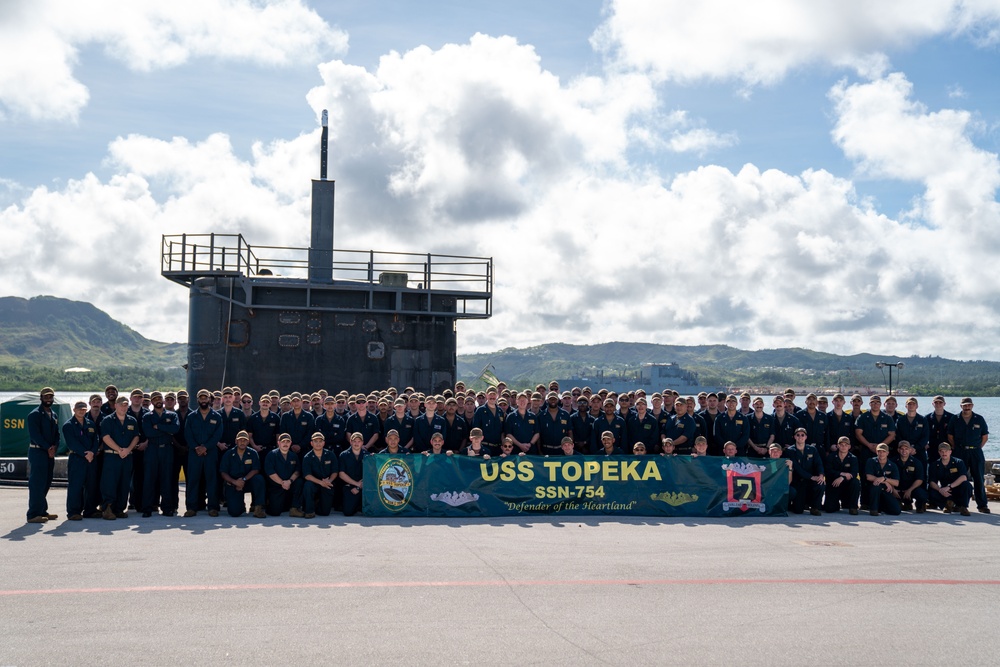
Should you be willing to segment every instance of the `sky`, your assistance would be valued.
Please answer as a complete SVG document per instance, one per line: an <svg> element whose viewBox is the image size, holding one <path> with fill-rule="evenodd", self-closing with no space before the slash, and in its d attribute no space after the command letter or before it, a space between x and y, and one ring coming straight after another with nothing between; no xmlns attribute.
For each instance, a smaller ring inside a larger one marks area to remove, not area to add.
<svg viewBox="0 0 1000 667"><path fill-rule="evenodd" d="M460 354L548 343L652 342L689 345L726 344L747 349L802 347L843 354L862 352L1000 360L1000 158L1000 1L716 0L473 2L189 0L149 2L5 0L0 5L0 266L7 296L49 295L88 301L155 341L185 341L188 292L160 276L161 234L240 233L253 245L308 246L310 179L317 177L320 111L330 112L330 177L337 181L335 236L338 248L446 253L494 258L493 318L459 323Z"/></svg>

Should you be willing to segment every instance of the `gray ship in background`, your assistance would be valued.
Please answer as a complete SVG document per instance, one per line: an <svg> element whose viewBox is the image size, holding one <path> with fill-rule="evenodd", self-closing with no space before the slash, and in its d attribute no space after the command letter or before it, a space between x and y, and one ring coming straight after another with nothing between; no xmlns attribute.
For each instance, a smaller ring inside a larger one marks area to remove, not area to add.
<svg viewBox="0 0 1000 667"><path fill-rule="evenodd" d="M569 378L558 379L561 391L576 386L590 386L594 392L602 388L619 393L642 389L651 394L666 388L675 390L684 396L695 395L703 391L708 392L727 391L728 388L717 385L702 385L697 372L686 370L676 363L645 363L630 371L609 371L604 369L594 368L583 371Z"/></svg>
<svg viewBox="0 0 1000 667"><path fill-rule="evenodd" d="M327 111L323 111L319 180L313 180L310 247L251 246L240 234L163 235L161 250L161 275L190 289L187 384L189 392L232 385L256 395L276 388L283 392L316 390L364 392L392 387L438 392L456 383L456 328L458 319L484 319L492 315L493 258L334 248L334 180L327 180Z"/></svg>

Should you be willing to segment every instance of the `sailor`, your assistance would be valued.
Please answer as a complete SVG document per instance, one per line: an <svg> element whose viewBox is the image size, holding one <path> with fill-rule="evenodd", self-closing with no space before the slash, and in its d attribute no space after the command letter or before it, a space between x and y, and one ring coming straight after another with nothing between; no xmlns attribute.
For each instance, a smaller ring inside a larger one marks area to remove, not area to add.
<svg viewBox="0 0 1000 667"><path fill-rule="evenodd" d="M950 421L954 418L954 414L945 409L946 401L943 396L939 395L932 399L933 410L925 416L929 428L928 441L927 460L930 462L937 458L937 454L936 443L948 442L948 430L950 425Z"/></svg>
<svg viewBox="0 0 1000 667"><path fill-rule="evenodd" d="M304 456L302 461L303 491L303 510L307 519L314 518L317 514L321 516L329 516L333 505L335 486L335 482L339 477L339 457L332 451L325 448L325 438L321 432L315 432L311 439L312 450Z"/></svg>
<svg viewBox="0 0 1000 667"><path fill-rule="evenodd" d="M353 433L349 436L350 448L341 453L339 458L340 478L344 482L343 501L344 516L353 516L361 509L362 501L363 473L363 460L369 454L363 447L363 436L359 433ZM435 431L435 439L443 445L443 435ZM433 413L433 408L428 407L429 411Z"/></svg>
<svg viewBox="0 0 1000 667"><path fill-rule="evenodd" d="M883 411L893 420L894 424L898 418L903 414L897 410L898 404L896 397L891 394L886 397ZM892 453L895 448L890 445L890 453Z"/></svg>
<svg viewBox="0 0 1000 667"><path fill-rule="evenodd" d="M363 447L367 450L374 451L381 435L381 425L376 415L368 409L368 403L362 396L362 400L358 400L356 404L356 412L347 419L346 428L348 433L361 433L364 438Z"/></svg>
<svg viewBox="0 0 1000 667"><path fill-rule="evenodd" d="M657 391L651 395L651 403L652 407L650 412L657 421L661 434L665 424L673 412L664 408L664 402L663 395ZM670 402L672 410L673 400Z"/></svg>
<svg viewBox="0 0 1000 667"><path fill-rule="evenodd" d="M891 515L900 515L901 507L897 497L897 488L899 484L899 472L895 464L889 460L889 445L880 442L876 447L876 456L868 460L866 464L866 478L869 484L868 493L868 504L871 516L879 516L881 512Z"/></svg>
<svg viewBox="0 0 1000 667"><path fill-rule="evenodd" d="M223 422L223 433L217 446L221 454L235 444L235 437L238 432L246 430L246 417L239 405L234 405L235 397L235 390L230 387L224 387L222 394L223 403L220 412Z"/></svg>
<svg viewBox="0 0 1000 667"><path fill-rule="evenodd" d="M253 409L253 396L250 394L243 394L237 398L235 394L238 388L234 388L234 400L238 400L239 406L244 415L245 420L249 421L249 420L255 412Z"/></svg>
<svg viewBox="0 0 1000 667"><path fill-rule="evenodd" d="M491 455L499 454L499 445L503 438L505 414L496 404L498 393L495 387L490 387L486 393L486 402L475 410L471 428L479 428L483 431L484 439L484 446ZM558 403L558 396L555 401Z"/></svg>
<svg viewBox="0 0 1000 667"><path fill-rule="evenodd" d="M389 415L383 424L384 434L387 446L389 431L396 431L397 444L408 450L412 445L413 438L414 418L406 412L407 401L401 397L394 400L393 409L393 414ZM329 435L324 430L324 434L329 438ZM320 426L319 419L316 426ZM340 451L335 452L339 455Z"/></svg>
<svg viewBox="0 0 1000 667"><path fill-rule="evenodd" d="M191 412L186 416L184 431L188 454L185 500L186 508L184 517L189 518L195 516L201 499L207 497L208 516L217 517L219 513L219 502L217 489L219 454L218 444L223 432L223 424L221 415L211 408L214 395L206 389L200 389L196 396L198 409ZM199 490L202 483L204 484L204 494Z"/></svg>
<svg viewBox="0 0 1000 667"><path fill-rule="evenodd" d="M186 419L191 412L188 391L182 390L176 393L176 412L178 416L179 430L173 437L174 455L174 461L170 481L170 496L178 499L179 507L179 482L182 470L186 479L188 475L187 463L188 459L188 448L186 442L185 427ZM174 515L163 512L166 517ZM170 394L165 397L165 408L167 399Z"/></svg>
<svg viewBox="0 0 1000 667"><path fill-rule="evenodd" d="M830 444L826 451L827 456L839 455L839 448L838 444L841 437L848 437L853 451L855 442L855 420L852 415L844 411L845 399L844 394L837 393L832 397L833 409L827 413L827 437Z"/></svg>
<svg viewBox="0 0 1000 667"><path fill-rule="evenodd" d="M949 422L948 442L953 446L953 457L962 459L966 465L968 475L975 489L975 498L979 512L989 514L990 512L984 486L985 460L983 448L988 440L989 431L984 418L979 414L973 412L973 402L970 397L961 398L961 412Z"/></svg>
<svg viewBox="0 0 1000 667"><path fill-rule="evenodd" d="M827 480L825 495L824 509L828 512L837 512L842 508L848 509L850 515L857 515L860 491L859 470L859 463L857 458L851 451L851 439L846 436L841 436L837 443L837 453L827 458L825 465L825 472Z"/></svg>
<svg viewBox="0 0 1000 667"><path fill-rule="evenodd" d="M291 434L283 433L278 436L278 448L269 453L264 463L264 471L268 480L266 496L267 514L275 517L287 510L290 517L303 518L305 513L301 511L302 499L302 482L299 469L299 456L291 449L293 440Z"/></svg>
<svg viewBox="0 0 1000 667"><path fill-rule="evenodd" d="M27 522L32 523L41 523L58 518L57 514L48 514L47 494L51 486L54 470L54 461L59 442L60 426L55 412L52 408L54 401L54 391L48 386L39 391L40 405L30 412L26 420L29 438L28 461L28 499Z"/></svg>
<svg viewBox="0 0 1000 667"><path fill-rule="evenodd" d="M725 401L725 410L717 415L715 421L715 441L723 443L731 441L736 445L738 456L747 456L747 452L750 433L750 419L737 411L738 398L734 395L729 395Z"/></svg>
<svg viewBox="0 0 1000 667"><path fill-rule="evenodd" d="M281 416L279 431L288 435L292 438L291 451L298 455L304 454L310 447L311 434L316 431L315 418L312 413L303 409L301 393L293 392L289 397L291 409Z"/></svg>
<svg viewBox="0 0 1000 667"><path fill-rule="evenodd" d="M220 463L220 472L224 485L224 494L228 514L232 517L242 516L246 511L245 496L248 491L251 495L251 510L255 518L265 518L265 483L261 471L260 460L256 451L249 447L250 434L243 429L234 436L235 443L222 456Z"/></svg>
<svg viewBox="0 0 1000 667"><path fill-rule="evenodd" d="M826 481L821 457L815 447L806 444L807 432L805 428L799 426L794 433L795 445L784 450L783 457L792 460L792 479L791 484L796 490L795 496L790 505L790 510L794 513L801 514L808 505L811 515L819 516L822 498ZM785 419L791 419L791 415L785 415Z"/></svg>
<svg viewBox="0 0 1000 667"><path fill-rule="evenodd" d="M616 445L614 433L610 431L605 431L600 435L601 447L598 451L594 452L595 455L614 456L623 455L623 450Z"/></svg>
<svg viewBox="0 0 1000 667"><path fill-rule="evenodd" d="M874 395L869 398L870 410L860 415L855 423L855 438L859 448L859 462L865 472L865 476L862 480L862 509L866 509L870 491L867 473L867 461L876 456L878 443L888 446L895 438L895 424L892 418L881 411L881 399L878 395Z"/></svg>
<svg viewBox="0 0 1000 667"><path fill-rule="evenodd" d="M108 385L105 390L105 396L107 400L102 404L101 409L102 414L101 419L105 416L114 413L119 391L115 385Z"/></svg>
<svg viewBox="0 0 1000 667"><path fill-rule="evenodd" d="M627 422L629 415L635 412L629 392L624 392L618 396L618 409L616 410L616 414L621 417Z"/></svg>
<svg viewBox="0 0 1000 667"><path fill-rule="evenodd" d="M120 395L116 400L116 411L104 417L101 423L100 430L102 436L104 461L100 483L103 506L103 518L109 520L120 518L127 518L127 505L132 466L132 455L140 440L138 422L129 412L129 398Z"/></svg>
<svg viewBox="0 0 1000 667"><path fill-rule="evenodd" d="M152 408L143 415L143 432L148 442L145 456L143 494L141 509L143 518L149 518L158 505L165 516L171 516L176 512L178 505L178 497L173 494L172 483L174 447L172 438L180 431L180 424L177 413L165 409L162 392L155 391L151 393Z"/></svg>
<svg viewBox="0 0 1000 667"><path fill-rule="evenodd" d="M660 432L658 422L648 410L645 398L637 398L634 409L626 419L627 435L627 442L633 446L639 442L643 443L645 451L655 455L659 450Z"/></svg>
<svg viewBox="0 0 1000 667"><path fill-rule="evenodd" d="M952 455L952 446L947 442L943 442L938 445L938 453L939 459L932 463L928 476L930 490L929 495L930 504L939 507L943 507L946 514L958 509L962 516L970 516L968 507L972 494L972 486L968 479L967 468L964 461Z"/></svg>
<svg viewBox="0 0 1000 667"><path fill-rule="evenodd" d="M917 513L923 513L926 509L928 495L925 487L926 471L925 463L915 456L911 444L906 440L900 440L898 446L898 453L895 462L900 475L897 490L904 510L913 511L915 502ZM906 418L901 416L901 420Z"/></svg>
<svg viewBox="0 0 1000 667"><path fill-rule="evenodd" d="M828 419L826 413L818 409L818 398L813 392L805 397L806 408L795 414L800 423L807 431L807 443L813 445L825 457L829 454L829 449L827 442L828 437L827 433Z"/></svg>
<svg viewBox="0 0 1000 667"><path fill-rule="evenodd" d="M538 415L538 451L542 454L560 454L562 450L562 439L568 436L572 437L573 433L569 418L569 413L562 409L559 404L559 395L551 390L545 398L545 408ZM620 438L625 438L625 421L621 420ZM629 410L625 409L626 415Z"/></svg>
<svg viewBox="0 0 1000 667"><path fill-rule="evenodd" d="M80 401L74 404L73 416L62 425L62 432L69 451L68 464L67 515L69 520L76 521L86 518L100 518L101 514L96 510L100 502L96 458L99 445L97 427L89 416L87 403Z"/></svg>
<svg viewBox="0 0 1000 667"><path fill-rule="evenodd" d="M134 388L130 395L130 404L127 413L136 420L138 427L139 441L131 456L131 492L129 498L129 509L138 509L142 507L144 488L145 452L148 446L148 440L143 431L143 417L149 410L144 406L145 394L141 388Z"/></svg>
<svg viewBox="0 0 1000 667"><path fill-rule="evenodd" d="M693 448L696 430L695 420L687 412L687 404L682 398L674 403L674 413L667 421L661 434L662 438L671 440L678 455L690 454ZM597 430L597 424L595 424L595 433Z"/></svg>
<svg viewBox="0 0 1000 667"><path fill-rule="evenodd" d="M775 437L773 416L764 412L764 400L760 397L755 397L752 402L752 413L748 416L749 430L747 455L756 458L767 458L770 446Z"/></svg>
<svg viewBox="0 0 1000 667"><path fill-rule="evenodd" d="M400 445L401 439L399 433L394 429L390 429L385 433L386 447L377 453L397 456L410 454L409 449ZM338 475L338 484L340 483ZM481 439L481 431L480 433L480 441ZM470 433L470 438L473 436Z"/></svg>
<svg viewBox="0 0 1000 667"><path fill-rule="evenodd" d="M247 421L246 429L250 437L250 446L257 454L259 459L263 461L268 453L277 446L277 437L280 425L280 417L277 412L271 410L272 404L271 397L267 394L262 394L259 400L259 411L254 413Z"/></svg>
<svg viewBox="0 0 1000 667"><path fill-rule="evenodd" d="M603 435L609 431L614 437L614 447L623 450L627 435L627 427L625 421L620 416L615 414L615 401L611 398L606 398L603 403L604 413L596 418L593 428L593 434L592 453L597 454L603 454Z"/></svg>
<svg viewBox="0 0 1000 667"><path fill-rule="evenodd" d="M515 446L511 436L504 436L504 439L501 443L500 449L501 451L497 458L503 458L519 456L525 456L525 453Z"/></svg>
<svg viewBox="0 0 1000 667"><path fill-rule="evenodd" d="M429 456L433 454L443 454L451 457L454 453L452 451L444 449L444 436L438 432L431 434L430 449L421 453L425 456Z"/></svg>
<svg viewBox="0 0 1000 667"><path fill-rule="evenodd" d="M795 436L796 431L801 425L797 418L786 410L786 400L781 396L776 396L772 403L774 409L773 413L775 442L781 446L783 450L789 447L797 444Z"/></svg>
<svg viewBox="0 0 1000 667"><path fill-rule="evenodd" d="M512 438L513 443L519 452L527 454L537 454L537 444L539 437L537 415L528 410L529 398L527 392L519 392L516 397L516 409L506 416L504 424L504 433ZM576 415L580 413L574 413L572 424L575 433L579 422L580 434L587 433L589 437L589 427L593 422L584 410L584 416L577 420ZM586 399L582 400L586 403Z"/></svg>
<svg viewBox="0 0 1000 667"><path fill-rule="evenodd" d="M457 414L458 406L457 400L453 397L448 397L445 401L445 413L444 418L447 424L444 447L447 450L457 453L463 451L467 446L468 435L470 427L463 417ZM501 405L499 409L504 409Z"/></svg>
<svg viewBox="0 0 1000 667"><path fill-rule="evenodd" d="M477 427L472 429L469 434L469 439L470 443L463 454L471 457L480 456L487 460L492 457L482 445L483 439L483 431ZM511 440L511 436L505 436L505 442ZM503 444L501 444L501 449L503 448Z"/></svg>
<svg viewBox="0 0 1000 667"><path fill-rule="evenodd" d="M704 421L704 428L698 435L705 435L708 445L708 455L717 456L722 454L722 441L716 438L715 429L715 423L720 413L719 409L720 395L710 391L706 396L706 404L704 408L698 412L698 416Z"/></svg>
<svg viewBox="0 0 1000 667"><path fill-rule="evenodd" d="M414 454L430 450L431 445L430 441L432 433L442 433L442 438L447 428L447 423L444 418L436 415L437 399L435 395L429 395L424 399L425 413L421 416L415 419L413 435L413 443L412 450ZM347 498L351 490L346 488L344 497Z"/></svg>
<svg viewBox="0 0 1000 667"><path fill-rule="evenodd" d="M580 455L576 450L574 441L571 436L565 436L560 443L561 451L561 455L566 456ZM640 442L634 446L642 449L642 453L645 453L645 446Z"/></svg>
<svg viewBox="0 0 1000 667"><path fill-rule="evenodd" d="M917 413L918 402L915 397L909 397L905 403L906 411L894 415L894 421L896 428L896 437L890 445L890 458L895 459L898 451L898 442L902 440L908 440L912 451L910 454L926 462L926 450L929 439L929 431L926 419Z"/></svg>

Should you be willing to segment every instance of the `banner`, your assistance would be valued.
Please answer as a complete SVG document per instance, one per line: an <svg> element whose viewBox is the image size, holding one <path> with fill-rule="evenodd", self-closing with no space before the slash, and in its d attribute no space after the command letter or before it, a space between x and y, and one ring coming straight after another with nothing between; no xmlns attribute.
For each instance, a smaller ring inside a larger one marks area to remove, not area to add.
<svg viewBox="0 0 1000 667"><path fill-rule="evenodd" d="M789 495L788 470L784 460L711 457L611 456L510 457L485 459L478 457L435 455L398 455L378 454L364 458L363 512L367 516L481 516L485 517L541 514L662 516L671 517L786 516Z"/></svg>

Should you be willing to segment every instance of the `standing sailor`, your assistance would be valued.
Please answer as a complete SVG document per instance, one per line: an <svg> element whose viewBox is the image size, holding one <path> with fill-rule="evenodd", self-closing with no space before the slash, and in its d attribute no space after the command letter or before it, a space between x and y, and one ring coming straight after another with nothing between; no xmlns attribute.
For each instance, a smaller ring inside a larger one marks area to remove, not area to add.
<svg viewBox="0 0 1000 667"><path fill-rule="evenodd" d="M28 499L27 522L32 523L41 523L58 518L56 514L49 514L46 496L51 486L54 469L54 461L59 441L59 423L52 407L54 400L54 391L46 386L40 392L40 405L27 416L27 426L29 437L28 464L29 468L28 483Z"/></svg>
<svg viewBox="0 0 1000 667"><path fill-rule="evenodd" d="M61 428L69 450L68 469L67 514L69 520L77 521L83 518L100 518L97 508L99 501L97 466L98 437L97 426L89 416L86 402L80 401L74 405L73 415Z"/></svg>
<svg viewBox="0 0 1000 667"><path fill-rule="evenodd" d="M129 484L132 477L132 455L140 440L139 425L135 418L129 414L129 398L120 395L116 400L115 411L103 418L100 428L102 436L104 461L100 484L103 505L103 519L110 520L128 517L126 512L129 490Z"/></svg>
<svg viewBox="0 0 1000 667"><path fill-rule="evenodd" d="M200 389L197 394L198 409L189 413L185 421L185 439L188 450L188 457L185 500L186 506L185 519L196 515L200 497L199 484L203 481L209 516L216 517L219 513L219 504L217 490L219 451L217 446L223 432L222 416L211 408L213 396L207 389Z"/></svg>
<svg viewBox="0 0 1000 667"><path fill-rule="evenodd" d="M973 400L966 396L960 402L961 412L949 422L948 440L953 448L953 455L963 460L966 465L969 478L975 488L975 498L979 512L989 514L988 500L985 493L984 479L985 469L985 459L983 448L988 440L989 431L984 418L973 411Z"/></svg>

